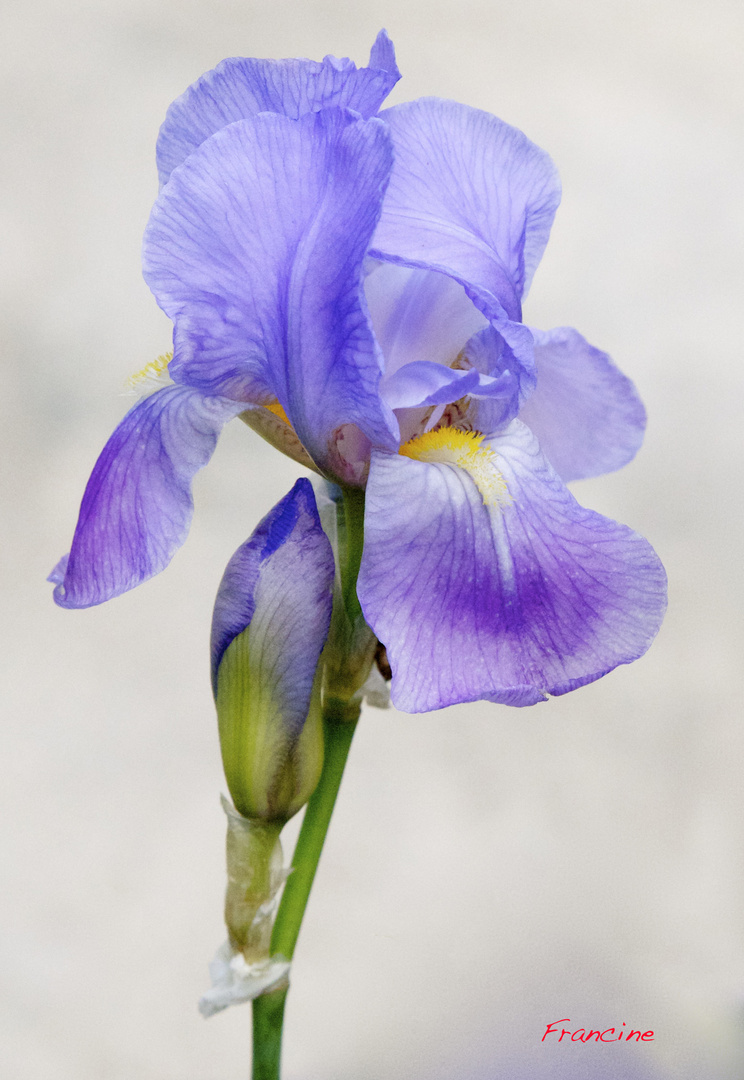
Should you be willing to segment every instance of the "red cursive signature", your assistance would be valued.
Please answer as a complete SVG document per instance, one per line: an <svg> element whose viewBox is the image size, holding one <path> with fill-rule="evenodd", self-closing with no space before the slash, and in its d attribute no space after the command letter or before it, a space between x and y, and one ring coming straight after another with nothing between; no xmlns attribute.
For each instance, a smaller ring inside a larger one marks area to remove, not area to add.
<svg viewBox="0 0 744 1080"><path fill-rule="evenodd" d="M569 1017L548 1024L540 1042L544 1042L549 1035L556 1034L558 1043L568 1036L571 1042L580 1042L585 1043L590 1041L606 1043L625 1041L654 1041L654 1031L650 1030L643 1032L639 1029L622 1030L627 1027L624 1021L619 1028L609 1027L604 1030L578 1028L572 1032L570 1029L562 1028L558 1036L559 1025L572 1023Z"/></svg>

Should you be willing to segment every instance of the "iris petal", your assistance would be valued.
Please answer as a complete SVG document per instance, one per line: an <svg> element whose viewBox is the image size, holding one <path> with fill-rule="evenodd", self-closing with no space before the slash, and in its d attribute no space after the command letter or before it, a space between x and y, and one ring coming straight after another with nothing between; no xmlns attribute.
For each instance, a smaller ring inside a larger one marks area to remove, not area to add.
<svg viewBox="0 0 744 1080"><path fill-rule="evenodd" d="M381 386L381 394L391 409L418 407L451 403L466 395L477 395L487 398L505 399L512 396L512 380L508 374L496 378L482 374L475 369L463 370L446 368L435 363L416 361L401 368L389 379L384 380Z"/></svg>
<svg viewBox="0 0 744 1080"><path fill-rule="evenodd" d="M393 44L383 29L372 46L369 67L359 69L349 60L326 56L322 62L300 59L277 60L230 57L202 76L171 104L159 133L156 154L161 187L167 182L172 171L206 139L232 122L263 112L279 113L294 119L327 106L339 106L352 108L366 118L374 115L400 77L396 64Z"/></svg>
<svg viewBox="0 0 744 1080"><path fill-rule="evenodd" d="M468 473L451 465L425 462L374 452L367 491L364 553L357 587L365 617L386 648L393 672L392 701L403 710L417 712L482 698L511 705L528 705L575 688L643 655L658 630L666 603L664 569L649 544L632 530L579 506L542 456L535 438L521 422L515 420L504 434L489 440L509 496L488 507Z"/></svg>
<svg viewBox="0 0 744 1080"><path fill-rule="evenodd" d="M386 376L392 375L403 365L417 361L428 361L447 366L451 364L474 333L487 325L486 320L467 296L462 286L444 274L380 262L365 278L365 294L374 331L384 354Z"/></svg>
<svg viewBox="0 0 744 1080"><path fill-rule="evenodd" d="M567 481L597 476L620 468L634 457L642 443L646 420L645 409L631 380L621 373L607 354L593 347L575 330L563 327L546 332L534 331L537 387L520 412L520 417L537 436L543 451L560 476Z"/></svg>
<svg viewBox="0 0 744 1080"><path fill-rule="evenodd" d="M239 412L243 406L222 398L206 398L194 390L170 386L137 403L113 433L97 461L86 488L70 552L55 569L49 579L55 582L54 599L62 608L82 608L95 605L127 591L164 569L187 536L193 510L190 481L211 457L223 424Z"/></svg>
<svg viewBox="0 0 744 1080"><path fill-rule="evenodd" d="M475 303L489 319L506 315L509 320L520 320L520 303L544 249L560 196L559 179L550 158L517 130L489 114L447 100L421 99L385 110L382 115L391 130L396 159L382 217L372 245L376 256L447 273L462 283Z"/></svg>
<svg viewBox="0 0 744 1080"><path fill-rule="evenodd" d="M471 424L476 430L489 434L495 433L517 416L521 405L534 390L536 379L534 368L518 358L503 337L490 325L468 340L463 350L463 358L479 371L499 378L506 387L508 376L511 394L480 396L471 401L468 416Z"/></svg>
<svg viewBox="0 0 744 1080"><path fill-rule="evenodd" d="M346 110L326 109L295 120L268 113L232 124L210 138L177 169L156 203L144 240L144 274L164 311L175 321L172 378L202 390L260 404L278 398L301 441L316 462L326 465L332 433L345 424L356 424L375 445L395 446L396 421L377 394L383 361L368 322L361 292L362 263L376 223L391 164L391 149L386 126L379 120L364 121Z"/></svg>
<svg viewBox="0 0 744 1080"><path fill-rule="evenodd" d="M479 375L477 371L453 370L432 362L416 361L401 367L391 378L384 380L381 386L381 394L391 409L450 403L472 391L478 385Z"/></svg>

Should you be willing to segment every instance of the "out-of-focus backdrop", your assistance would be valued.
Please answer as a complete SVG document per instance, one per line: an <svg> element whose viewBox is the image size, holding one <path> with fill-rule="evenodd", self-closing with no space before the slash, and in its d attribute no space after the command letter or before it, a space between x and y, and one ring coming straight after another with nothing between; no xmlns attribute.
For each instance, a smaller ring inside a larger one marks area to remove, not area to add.
<svg viewBox="0 0 744 1080"><path fill-rule="evenodd" d="M0 14L2 146L2 526L2 862L0 982L3 1074L21 1080L237 1080L248 1073L250 1010L243 1006L204 1022L195 1011L211 955L223 938L223 782L206 664L212 600L227 558L299 473L240 423L230 424L210 466L196 481L196 515L189 542L161 577L101 608L74 613L54 608L45 576L69 544L84 483L103 442L131 402L120 394L128 375L169 347L170 327L140 278L139 243L156 190L153 144L169 101L224 56L349 56L363 64L379 27L388 27L404 75L390 102L434 94L480 106L516 125L553 156L564 181L564 200L524 315L535 326L575 325L637 381L650 413L647 441L635 462L618 474L575 486L583 503L632 525L652 541L670 571L670 612L646 658L570 696L524 711L483 704L416 716L370 710L363 717L298 949L286 1031L286 1080L733 1080L743 1074L744 980L742 638L742 320L744 7L736 0L335 0L159 0L7 0ZM566 1018L568 1028L630 1026L656 1032L652 1042L600 1046L541 1039L548 1023Z"/></svg>

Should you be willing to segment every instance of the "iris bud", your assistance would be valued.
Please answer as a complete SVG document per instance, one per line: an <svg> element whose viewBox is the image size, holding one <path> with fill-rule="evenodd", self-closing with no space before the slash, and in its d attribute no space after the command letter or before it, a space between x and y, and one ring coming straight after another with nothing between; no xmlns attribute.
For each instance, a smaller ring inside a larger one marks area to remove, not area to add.
<svg viewBox="0 0 744 1080"><path fill-rule="evenodd" d="M218 591L212 629L212 672L222 754L228 787L238 813L251 820L284 823L306 803L316 787L323 764L323 733L320 704L321 678L319 662L330 626L334 572L333 552L321 526L312 488L308 480L300 479L289 494L264 518L247 542L232 556Z"/></svg>

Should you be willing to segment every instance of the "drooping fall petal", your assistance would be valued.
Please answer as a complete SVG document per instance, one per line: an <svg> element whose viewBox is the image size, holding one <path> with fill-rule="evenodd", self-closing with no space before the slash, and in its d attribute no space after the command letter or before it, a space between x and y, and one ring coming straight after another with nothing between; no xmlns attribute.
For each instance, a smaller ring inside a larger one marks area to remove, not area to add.
<svg viewBox="0 0 744 1080"><path fill-rule="evenodd" d="M93 606L129 590L164 569L187 536L193 511L191 484L194 475L210 460L221 428L241 410L241 404L219 397L207 397L187 387L170 386L138 402L116 428L98 459L85 490L70 553L62 559L49 578L55 582L54 599L61 607L78 608Z"/></svg>
<svg viewBox="0 0 744 1080"><path fill-rule="evenodd" d="M368 486L364 553L357 587L365 617L386 647L393 673L392 698L397 707L414 713L481 698L513 705L535 704L549 694L563 694L641 656L658 630L666 603L664 569L649 544L632 530L580 506L544 459L533 435L517 420L503 434L487 441L469 460L464 449L460 458L466 468L451 463L456 454L417 460L381 452L374 453Z"/></svg>

